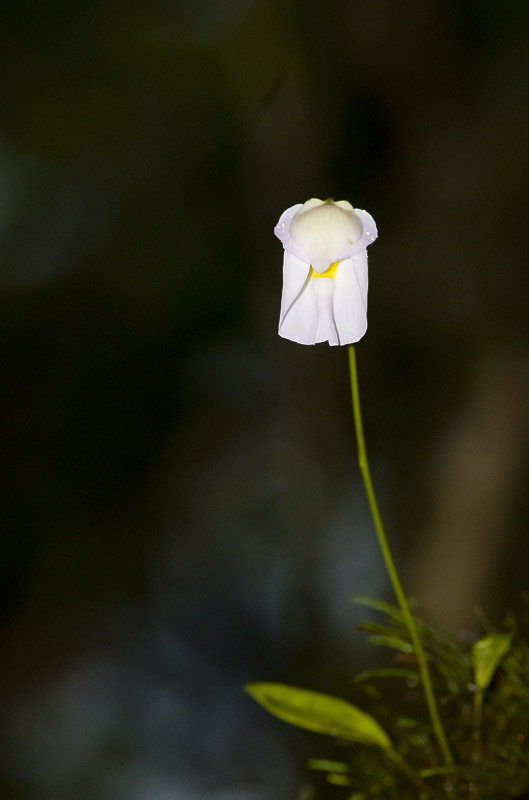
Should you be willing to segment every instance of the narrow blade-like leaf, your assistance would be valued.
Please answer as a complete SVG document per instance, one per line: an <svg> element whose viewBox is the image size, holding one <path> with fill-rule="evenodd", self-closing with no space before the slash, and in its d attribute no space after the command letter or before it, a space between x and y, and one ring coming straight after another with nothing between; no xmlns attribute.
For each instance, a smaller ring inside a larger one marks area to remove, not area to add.
<svg viewBox="0 0 529 800"><path fill-rule="evenodd" d="M333 761L328 759L310 759L307 763L307 767L314 770L321 771L339 773L347 773L349 769L348 765L344 762Z"/></svg>
<svg viewBox="0 0 529 800"><path fill-rule="evenodd" d="M356 594L352 596L353 602L378 611L386 615L395 621L402 623L402 613L399 608L391 604L376 598L366 595Z"/></svg>
<svg viewBox="0 0 529 800"><path fill-rule="evenodd" d="M406 642L399 638L387 635L374 635L369 637L368 641L371 644L390 647L408 655L413 652L413 646L408 642Z"/></svg>
<svg viewBox="0 0 529 800"><path fill-rule="evenodd" d="M400 678L408 681L419 682L419 676L417 672L406 668L378 668L358 674L354 679L354 683L359 683L376 678Z"/></svg>

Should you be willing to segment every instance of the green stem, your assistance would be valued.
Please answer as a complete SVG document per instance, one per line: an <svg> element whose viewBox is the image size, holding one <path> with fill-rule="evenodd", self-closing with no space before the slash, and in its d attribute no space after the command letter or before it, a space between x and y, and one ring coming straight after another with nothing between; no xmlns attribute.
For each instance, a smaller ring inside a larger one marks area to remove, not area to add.
<svg viewBox="0 0 529 800"><path fill-rule="evenodd" d="M477 759L481 755L482 745L482 722L483 700L483 690L478 689L474 695L474 736L475 754Z"/></svg>
<svg viewBox="0 0 529 800"><path fill-rule="evenodd" d="M384 528L370 474L363 430L359 393L355 350L353 345L348 345L353 411L358 447L359 464L374 524L388 573L408 631L417 660L426 701L435 734L446 764L451 766L454 762L446 738L437 707L425 654L414 620L395 565Z"/></svg>

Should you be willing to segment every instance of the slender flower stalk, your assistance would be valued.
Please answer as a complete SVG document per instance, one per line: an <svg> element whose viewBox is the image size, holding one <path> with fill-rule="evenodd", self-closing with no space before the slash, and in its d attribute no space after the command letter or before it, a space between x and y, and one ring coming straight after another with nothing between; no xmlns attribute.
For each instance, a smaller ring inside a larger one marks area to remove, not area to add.
<svg viewBox="0 0 529 800"><path fill-rule="evenodd" d="M364 437L361 412L355 350L351 343L348 348L353 411L358 448L359 465L363 480L374 524L388 573L408 631L418 664L420 676L432 724L438 743L446 764L450 766L454 763L446 738L442 723L438 712L425 654L410 607L402 586L388 542L379 509L371 478Z"/></svg>

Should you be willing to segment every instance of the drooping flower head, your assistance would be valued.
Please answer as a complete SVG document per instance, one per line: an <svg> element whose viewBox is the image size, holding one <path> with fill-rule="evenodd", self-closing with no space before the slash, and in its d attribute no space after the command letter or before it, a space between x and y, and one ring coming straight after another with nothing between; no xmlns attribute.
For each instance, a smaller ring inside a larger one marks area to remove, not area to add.
<svg viewBox="0 0 529 800"><path fill-rule="evenodd" d="M373 219L367 212L354 208L346 201L310 199L306 203L293 206L283 213L275 229L275 234L282 242L284 249L283 288L279 332L281 336L302 344L313 344L326 341L331 345L344 345L358 341L365 333L367 326L367 246L377 238L377 228Z"/></svg>

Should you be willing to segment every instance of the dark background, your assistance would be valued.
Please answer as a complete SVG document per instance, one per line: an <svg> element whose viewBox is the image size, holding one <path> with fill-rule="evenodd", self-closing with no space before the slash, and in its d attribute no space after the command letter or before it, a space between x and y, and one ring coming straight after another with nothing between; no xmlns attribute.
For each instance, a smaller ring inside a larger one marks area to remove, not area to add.
<svg viewBox="0 0 529 800"><path fill-rule="evenodd" d="M353 591L391 598L357 470L345 348L297 346L277 337L282 251L272 229L284 208L312 197L346 199L373 214L380 237L370 249L369 331L357 348L368 447L387 526L407 588L432 618L459 636L476 629L476 603L498 624L528 586L527 493L529 170L529 6L522 2L401 0L175 0L80 2L19 0L5 4L0 25L0 449L2 469L0 756L2 799L23 800L286 800L295 798L305 756L319 756L323 742L267 717L242 691L245 681L279 680L351 696L351 676L383 656L367 649L354 627L364 615L348 600Z"/></svg>

